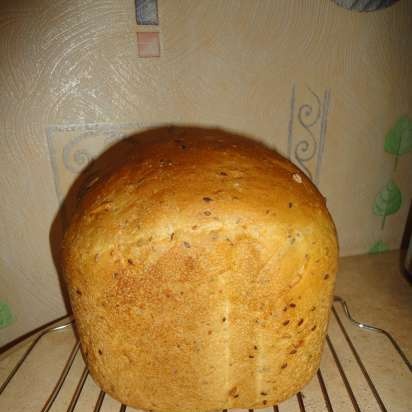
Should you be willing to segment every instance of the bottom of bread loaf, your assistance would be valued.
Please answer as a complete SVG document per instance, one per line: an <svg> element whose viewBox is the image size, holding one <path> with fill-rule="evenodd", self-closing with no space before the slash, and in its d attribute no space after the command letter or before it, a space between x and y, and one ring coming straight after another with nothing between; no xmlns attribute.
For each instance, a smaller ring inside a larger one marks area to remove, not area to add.
<svg viewBox="0 0 412 412"><path fill-rule="evenodd" d="M96 383L109 395L114 399L127 406L142 410L157 412L206 412L221 411L225 409L257 409L270 407L277 405L295 395L312 379L319 367L319 361L307 365L304 375L301 371L295 376L292 372L287 379L289 384L285 385L284 380L280 380L281 384L277 390L276 386L272 386L271 393L263 391L258 392L254 391L255 385L251 378L249 389L246 381L242 386L245 390L242 394L239 386L233 386L227 391L223 391L222 388L216 388L215 397L204 398L201 393L189 393L183 398L183 391L171 383L170 396L166 399L143 399L138 392L134 392L131 385L116 387L110 382L104 382L94 377L91 370L91 374Z"/></svg>

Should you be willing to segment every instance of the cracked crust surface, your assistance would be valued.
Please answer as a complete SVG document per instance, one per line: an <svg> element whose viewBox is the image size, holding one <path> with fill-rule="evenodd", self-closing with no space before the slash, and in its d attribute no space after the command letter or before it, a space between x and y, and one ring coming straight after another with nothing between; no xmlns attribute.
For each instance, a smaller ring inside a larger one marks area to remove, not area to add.
<svg viewBox="0 0 412 412"><path fill-rule="evenodd" d="M138 136L129 139L124 153L87 186L65 237L63 250L64 270L83 353L93 377L106 392L123 403L142 409L161 411L201 411L234 408L257 408L278 403L298 392L311 378L318 367L327 326L337 266L337 243L335 229L322 196L302 172L281 156L253 141L215 129L178 128L164 130L143 141Z"/></svg>

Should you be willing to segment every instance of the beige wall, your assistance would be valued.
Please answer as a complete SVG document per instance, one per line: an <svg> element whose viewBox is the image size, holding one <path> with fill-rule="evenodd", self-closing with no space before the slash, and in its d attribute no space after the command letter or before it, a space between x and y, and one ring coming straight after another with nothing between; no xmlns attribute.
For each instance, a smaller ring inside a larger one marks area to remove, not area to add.
<svg viewBox="0 0 412 412"><path fill-rule="evenodd" d="M1 140L0 161L1 221L0 301L10 306L15 322L0 331L0 345L30 329L66 313L50 252L49 230L61 199L76 174L87 162L87 154L95 155L113 140L146 126L173 122L220 126L252 135L297 160L294 151L301 140L315 139L317 147L312 159L303 163L326 197L338 229L342 254L366 253L377 240L383 240L391 249L399 246L412 192L412 152L402 155L394 172L394 157L384 151L385 135L401 114L412 114L412 47L412 2L404 0L383 11L362 14L346 11L328 0L185 1L159 0L161 58L138 58L133 0L35 1L1 1L0 38L0 136ZM387 217L382 231L381 218L373 213L374 198L392 177L404 196L400 211Z"/></svg>

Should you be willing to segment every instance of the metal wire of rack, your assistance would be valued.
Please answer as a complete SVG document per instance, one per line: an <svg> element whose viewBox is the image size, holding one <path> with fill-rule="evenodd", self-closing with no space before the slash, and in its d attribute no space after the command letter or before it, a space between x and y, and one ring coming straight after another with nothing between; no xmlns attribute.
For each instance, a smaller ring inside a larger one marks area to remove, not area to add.
<svg viewBox="0 0 412 412"><path fill-rule="evenodd" d="M332 314L356 364L359 368L378 409L373 410L384 412L390 411L378 390L360 355L337 310L337 306L341 307L342 312L353 325L363 330L381 334L387 338L407 369L412 373L412 365L394 338L385 330L359 322L353 318L346 303L341 297L335 296L332 308ZM17 362L0 387L0 396L12 382L22 366L27 360L34 349L45 336L57 332L67 330L73 327L74 320L70 317L64 324L45 329L38 334ZM326 345L329 350L350 402L352 410L356 412L362 412L359 400L356 396L336 346L328 333L326 337ZM55 406L56 401L76 358L80 351L80 345L77 339L70 352L66 362L51 392L44 402L40 412L48 412ZM329 412L335 412L335 408L328 388L328 384L320 367L315 377L322 397L323 409ZM85 365L66 409L67 412L77 411L78 401L84 389L89 373ZM296 395L294 401L300 412L307 412L307 407L305 397L305 388ZM100 412L107 396L101 389L93 406L93 412ZM287 412L283 403L260 411L269 412ZM122 412L134 410L124 405L119 405L115 410ZM243 411L253 412L253 409ZM16 406L15 411L19 411Z"/></svg>

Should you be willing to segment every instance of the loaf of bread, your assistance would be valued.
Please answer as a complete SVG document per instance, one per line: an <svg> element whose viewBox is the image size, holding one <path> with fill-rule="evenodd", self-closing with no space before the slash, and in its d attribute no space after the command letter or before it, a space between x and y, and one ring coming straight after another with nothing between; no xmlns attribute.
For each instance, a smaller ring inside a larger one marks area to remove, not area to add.
<svg viewBox="0 0 412 412"><path fill-rule="evenodd" d="M310 380L318 368L328 322L336 274L338 249L335 228L325 205L325 199L307 177L292 163L257 142L216 129L164 128L142 137L134 136L121 143L126 147L120 159L114 160L85 186L63 243L63 267L83 354L92 376L104 391L125 404L141 409L159 411L204 411L233 408L259 408L279 403L296 393Z"/></svg>

